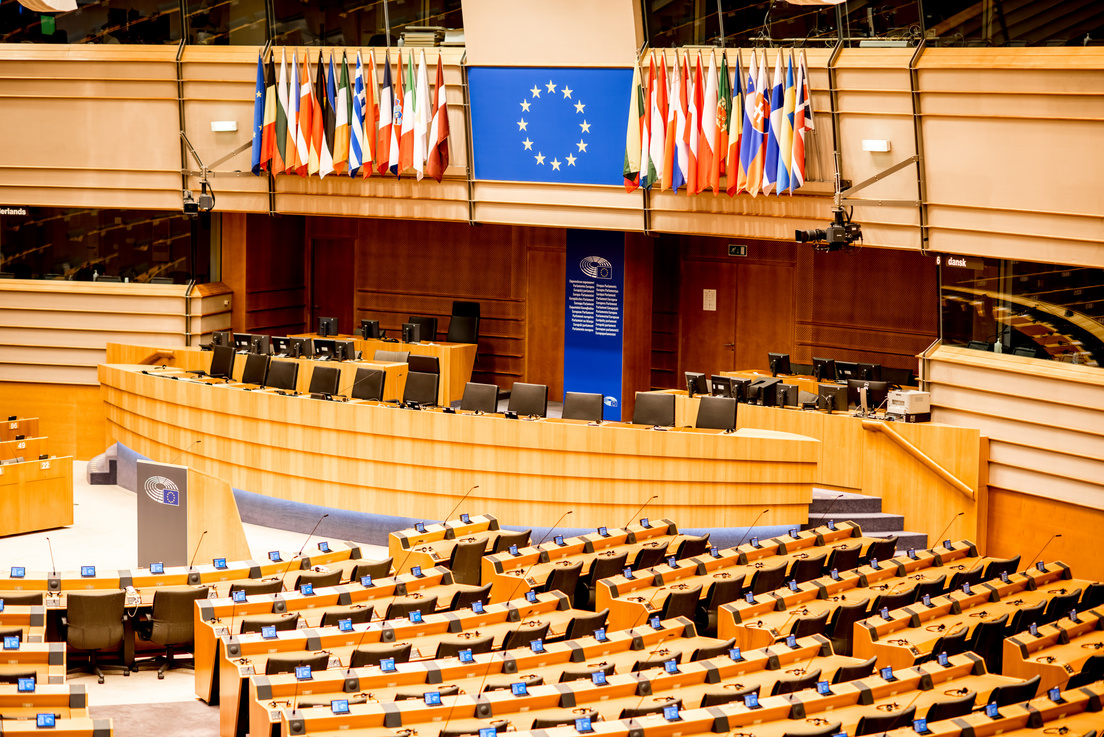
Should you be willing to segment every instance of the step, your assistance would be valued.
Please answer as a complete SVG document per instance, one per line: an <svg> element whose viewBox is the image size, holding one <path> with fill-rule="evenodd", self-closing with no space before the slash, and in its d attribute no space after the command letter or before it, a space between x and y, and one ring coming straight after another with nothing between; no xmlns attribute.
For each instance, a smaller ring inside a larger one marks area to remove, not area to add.
<svg viewBox="0 0 1104 737"><path fill-rule="evenodd" d="M927 548L927 536L925 533L907 532L899 532L896 549L898 553L903 554L910 550L919 550Z"/></svg>
<svg viewBox="0 0 1104 737"><path fill-rule="evenodd" d="M826 513L833 519L844 519L848 513L875 513L881 511L881 498L852 493L813 489L813 500L810 506L810 518L818 518Z"/></svg>

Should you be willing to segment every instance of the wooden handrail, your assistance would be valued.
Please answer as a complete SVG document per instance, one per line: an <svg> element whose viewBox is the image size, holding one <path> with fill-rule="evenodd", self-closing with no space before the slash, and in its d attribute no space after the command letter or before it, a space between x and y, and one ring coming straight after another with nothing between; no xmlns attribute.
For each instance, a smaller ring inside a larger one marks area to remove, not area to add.
<svg viewBox="0 0 1104 737"><path fill-rule="evenodd" d="M175 360L175 351L169 350L157 350L152 353L140 361L138 365L152 365L164 362L170 360Z"/></svg>
<svg viewBox="0 0 1104 737"><path fill-rule="evenodd" d="M971 500L975 500L975 493L970 487L898 433L885 422L867 419L862 419L861 424L863 429L871 432L880 431L893 441L910 455L940 477L951 486Z"/></svg>

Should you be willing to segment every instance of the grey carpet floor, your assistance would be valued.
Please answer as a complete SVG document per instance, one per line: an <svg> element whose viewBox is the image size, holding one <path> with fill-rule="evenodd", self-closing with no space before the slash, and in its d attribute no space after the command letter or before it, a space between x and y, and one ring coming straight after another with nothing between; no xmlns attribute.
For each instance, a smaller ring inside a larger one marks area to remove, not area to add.
<svg viewBox="0 0 1104 737"><path fill-rule="evenodd" d="M94 718L112 718L115 737L149 737L153 735L160 737L216 737L219 733L219 710L217 706L209 706L198 700L158 704L137 704L90 707L90 716Z"/></svg>

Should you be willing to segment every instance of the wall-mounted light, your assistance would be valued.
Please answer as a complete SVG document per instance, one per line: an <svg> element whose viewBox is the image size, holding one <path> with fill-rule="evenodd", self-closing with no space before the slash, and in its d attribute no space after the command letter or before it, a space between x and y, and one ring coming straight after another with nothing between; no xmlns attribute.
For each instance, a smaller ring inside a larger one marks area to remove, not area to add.
<svg viewBox="0 0 1104 737"><path fill-rule="evenodd" d="M862 150L870 152L889 152L891 149L891 142L887 140L865 139L862 142Z"/></svg>
<svg viewBox="0 0 1104 737"><path fill-rule="evenodd" d="M232 120L230 121L211 121L211 128L212 132L235 132L238 130L237 121Z"/></svg>

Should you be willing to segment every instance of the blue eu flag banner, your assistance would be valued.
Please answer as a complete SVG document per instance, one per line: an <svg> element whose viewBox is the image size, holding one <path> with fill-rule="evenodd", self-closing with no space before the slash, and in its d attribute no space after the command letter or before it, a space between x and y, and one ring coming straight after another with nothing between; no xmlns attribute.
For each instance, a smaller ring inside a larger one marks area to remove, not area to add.
<svg viewBox="0 0 1104 737"><path fill-rule="evenodd" d="M475 179L486 180L623 186L625 122L624 115L632 89L632 69L522 68L474 67L468 71Z"/></svg>

